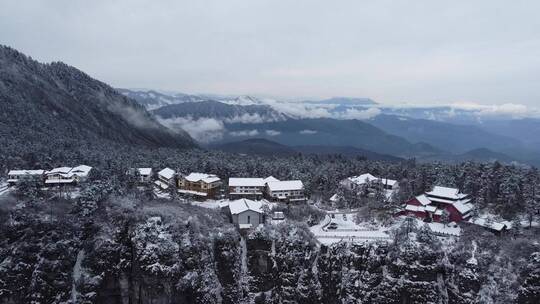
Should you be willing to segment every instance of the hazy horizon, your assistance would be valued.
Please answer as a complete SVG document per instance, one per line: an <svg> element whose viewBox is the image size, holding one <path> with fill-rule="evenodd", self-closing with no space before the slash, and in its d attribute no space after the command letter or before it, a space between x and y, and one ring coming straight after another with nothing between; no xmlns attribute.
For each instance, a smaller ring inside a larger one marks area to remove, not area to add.
<svg viewBox="0 0 540 304"><path fill-rule="evenodd" d="M0 3L0 43L13 47L40 61L64 61L115 87L142 88L198 94L249 95L287 100L322 99L337 96L368 98L384 104L404 104L446 105L457 103L467 105L496 105L524 109L536 106L540 100L540 58L536 51L540 45L540 21L535 15L540 3L527 1L506 5L505 1L489 1L438 3L432 1L402 2L380 1L348 1L330 4L323 1L302 1L291 3L283 1L213 1L193 2L97 1L90 2L68 1L43 2L35 1L13 2Z"/></svg>

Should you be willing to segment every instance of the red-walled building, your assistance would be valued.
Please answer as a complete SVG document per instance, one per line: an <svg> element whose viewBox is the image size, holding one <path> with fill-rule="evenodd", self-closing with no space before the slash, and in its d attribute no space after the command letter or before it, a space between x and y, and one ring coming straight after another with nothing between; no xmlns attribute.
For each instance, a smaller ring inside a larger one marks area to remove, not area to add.
<svg viewBox="0 0 540 304"><path fill-rule="evenodd" d="M459 189L436 186L431 191L416 197L406 202L406 207L398 214L405 215L409 215L424 219L429 218L436 222L442 221L444 211L448 213L450 222L460 222L469 219L474 206L471 202L469 195L460 193Z"/></svg>

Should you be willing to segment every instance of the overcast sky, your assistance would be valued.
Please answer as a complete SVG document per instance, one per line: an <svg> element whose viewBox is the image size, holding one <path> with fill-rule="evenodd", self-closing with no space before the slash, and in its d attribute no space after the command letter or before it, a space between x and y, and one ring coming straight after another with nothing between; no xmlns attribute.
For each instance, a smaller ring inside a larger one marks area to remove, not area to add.
<svg viewBox="0 0 540 304"><path fill-rule="evenodd" d="M320 98L334 96L369 97L383 103L467 103L498 104L509 103L535 105L540 103L540 1L382 1L319 1L237 0L195 1L35 1L5 0L0 2L0 43L11 46L41 61L64 61L115 87L148 88L196 93L247 94L285 98Z"/></svg>

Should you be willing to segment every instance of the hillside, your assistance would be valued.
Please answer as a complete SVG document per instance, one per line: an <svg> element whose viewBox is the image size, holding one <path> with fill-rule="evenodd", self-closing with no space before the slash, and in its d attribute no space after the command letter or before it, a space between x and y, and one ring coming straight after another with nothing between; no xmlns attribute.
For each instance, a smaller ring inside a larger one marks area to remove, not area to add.
<svg viewBox="0 0 540 304"><path fill-rule="evenodd" d="M181 93L167 94L161 93L154 90L134 90L118 88L116 90L125 96L135 100L149 110L157 109L163 106L187 102L194 102L206 100L204 98L194 95L185 94Z"/></svg>
<svg viewBox="0 0 540 304"><path fill-rule="evenodd" d="M276 122L267 122L255 124L237 123L233 123L225 125L230 134L237 134L243 131L250 130L257 130L257 135L285 145L294 146L309 146L313 145L336 146L350 146L383 154L388 154L401 157L420 156L438 154L439 151L427 144L414 144L398 136L391 135L367 123L357 120L340 120L325 118L318 118L314 119L299 119ZM240 139L245 139L249 136L231 136L226 134L222 141L236 141Z"/></svg>
<svg viewBox="0 0 540 304"><path fill-rule="evenodd" d="M402 161L405 159L390 155L378 153L367 150L354 147L350 146L336 146L314 145L310 145L308 146L297 146L293 147L295 150L304 154L325 155L331 155L338 154L347 157L359 157L371 160L378 161L387 161L391 162Z"/></svg>
<svg viewBox="0 0 540 304"><path fill-rule="evenodd" d="M194 146L194 142L188 134L178 129L175 134L160 124L142 106L120 94L108 85L92 78L86 74L75 68L60 62L42 64L9 47L0 46L0 131L3 149L10 148L12 154L20 145L43 145L53 148L59 145L96 145L122 144L135 146L184 148Z"/></svg>
<svg viewBox="0 0 540 304"><path fill-rule="evenodd" d="M243 105L228 104L213 100L206 100L198 102L189 102L167 105L152 111L156 115L164 119L172 119L176 117L190 117L194 119L205 118L213 118L230 122L241 122L256 123L268 121L278 121L287 119L289 117L277 111L266 105Z"/></svg>
<svg viewBox="0 0 540 304"><path fill-rule="evenodd" d="M358 106L370 106L378 104L370 98L362 98L340 97L332 97L332 98L320 100L313 100L305 101L303 102L309 104L332 105L337 105Z"/></svg>
<svg viewBox="0 0 540 304"><path fill-rule="evenodd" d="M422 119L417 119L391 115L379 115L367 121L371 124L391 134L402 137L412 142L426 142L442 150L452 153L463 153L472 149L485 148L496 150L503 149L510 146L514 147L518 147L521 143L517 140L510 137L498 135L484 130L476 126L470 125L460 125L432 120Z"/></svg>
<svg viewBox="0 0 540 304"><path fill-rule="evenodd" d="M402 161L403 159L389 155L381 154L370 151L349 146L331 146L319 145L297 146L291 146L283 145L267 139L257 138L253 138L240 141L232 142L210 146L210 148L227 152L254 155L277 156L291 156L299 154L312 155L341 155L347 157L359 157L371 160L380 161Z"/></svg>
<svg viewBox="0 0 540 304"><path fill-rule="evenodd" d="M236 153L252 155L281 156L291 156L299 153L291 147L274 142L269 140L257 138L254 138L236 142L232 142L211 146L212 149L214 149L232 153Z"/></svg>
<svg viewBox="0 0 540 304"><path fill-rule="evenodd" d="M526 147L537 151L540 150L540 137L537 135L540 134L540 119L534 118L528 118L524 119L500 120L488 120L478 124L479 127L486 130L486 131L514 138L520 140L525 143Z"/></svg>
<svg viewBox="0 0 540 304"><path fill-rule="evenodd" d="M514 159L507 155L502 153L495 152L485 148L478 148L480 149L475 149L456 156L455 159L460 162L467 161L486 162L497 161L507 163L509 163L516 159Z"/></svg>

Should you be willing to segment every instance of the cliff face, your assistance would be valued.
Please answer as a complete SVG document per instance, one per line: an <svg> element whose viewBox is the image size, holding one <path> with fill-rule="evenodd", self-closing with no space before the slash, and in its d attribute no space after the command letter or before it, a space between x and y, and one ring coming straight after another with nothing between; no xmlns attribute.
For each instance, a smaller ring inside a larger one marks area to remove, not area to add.
<svg viewBox="0 0 540 304"><path fill-rule="evenodd" d="M225 303L359 303L445 303L475 303L487 299L500 299L501 303L538 303L538 254L512 275L508 270L520 264L499 264L516 262L502 258L493 262L493 240L478 244L478 253L473 260L466 240L450 251L424 228L409 235L397 234L393 244L339 244L324 246L316 242L305 224L291 222L265 228L241 235L219 211L183 204L175 204L134 197L113 197L106 195L109 188L105 185L82 193L76 201L55 200L51 202L29 201L9 212L0 210L0 303L111 303L116 304ZM519 294L511 292L518 286Z"/></svg>

